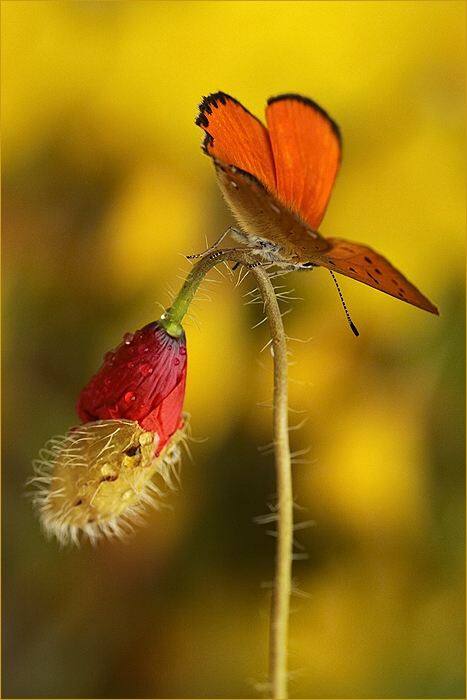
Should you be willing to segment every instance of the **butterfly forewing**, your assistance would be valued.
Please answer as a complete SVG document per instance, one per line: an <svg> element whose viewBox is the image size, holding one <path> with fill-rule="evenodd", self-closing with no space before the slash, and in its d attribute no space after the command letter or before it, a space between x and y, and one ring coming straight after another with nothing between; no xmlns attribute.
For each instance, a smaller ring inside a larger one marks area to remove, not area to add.
<svg viewBox="0 0 467 700"><path fill-rule="evenodd" d="M267 130L264 125L236 100L225 93L220 92L207 96L201 104L196 122L206 133L203 148L209 156L226 164L234 166L249 173L262 182L272 192L276 192L275 171L273 157Z"/></svg>
<svg viewBox="0 0 467 700"><path fill-rule="evenodd" d="M326 240L333 246L329 251L313 260L314 264L320 265L368 285L383 292L435 314L439 313L437 309L424 295L381 255L366 246L336 238L330 238Z"/></svg>
<svg viewBox="0 0 467 700"><path fill-rule="evenodd" d="M326 112L309 99L294 94L278 96L267 101L266 117L276 172L277 197L285 204L298 213L305 222L314 229L318 228L323 218L339 166L341 147L339 129Z"/></svg>

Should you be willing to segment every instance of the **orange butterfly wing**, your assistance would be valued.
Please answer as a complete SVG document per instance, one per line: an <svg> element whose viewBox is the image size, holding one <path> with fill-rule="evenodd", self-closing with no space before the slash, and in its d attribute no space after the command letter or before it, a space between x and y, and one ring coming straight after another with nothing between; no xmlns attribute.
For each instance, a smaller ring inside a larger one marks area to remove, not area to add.
<svg viewBox="0 0 467 700"><path fill-rule="evenodd" d="M312 263L349 277L434 314L439 314L438 309L411 283L381 255L366 246L337 238L328 238L327 240L332 246L331 250L312 259Z"/></svg>
<svg viewBox="0 0 467 700"><path fill-rule="evenodd" d="M244 229L251 246L263 251L267 240L273 243L267 248L274 251L275 259L280 259L279 249L287 262L293 264L298 262L298 256L305 260L312 254L328 250L330 245L319 233L306 224L300 214L289 207L277 195L273 154L268 132L264 125L236 100L225 93L219 92L204 98L196 122L206 133L202 149L214 162L219 186L228 204Z"/></svg>
<svg viewBox="0 0 467 700"><path fill-rule="evenodd" d="M275 174L275 169L271 147L267 130L265 126L236 100L225 93L219 92L205 97L199 108L200 111L195 123L202 128L206 134L203 144L203 151L212 158L225 164L234 166L249 173L257 179L270 191L275 193L276 189Z"/></svg>
<svg viewBox="0 0 467 700"><path fill-rule="evenodd" d="M341 144L339 128L323 109L311 100L295 94L285 94L269 99L266 116L276 172L276 185L278 198L301 217L312 229L317 229L322 221L331 193L339 165L341 152Z"/></svg>

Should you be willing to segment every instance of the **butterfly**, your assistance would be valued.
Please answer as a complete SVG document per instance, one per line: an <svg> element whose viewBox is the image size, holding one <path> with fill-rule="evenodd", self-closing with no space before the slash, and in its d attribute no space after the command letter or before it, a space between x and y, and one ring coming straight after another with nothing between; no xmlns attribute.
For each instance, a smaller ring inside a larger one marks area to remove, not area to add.
<svg viewBox="0 0 467 700"><path fill-rule="evenodd" d="M428 299L379 253L364 245L339 238L324 238L318 231L329 200L341 158L341 139L339 127L322 108L310 99L297 94L284 94L268 99L266 111L267 128L234 98L220 91L203 98L195 123L205 131L203 150L213 161L219 187L243 230L231 229L232 236L267 261L288 269L307 269L321 266L356 280L434 314L439 311Z"/></svg>

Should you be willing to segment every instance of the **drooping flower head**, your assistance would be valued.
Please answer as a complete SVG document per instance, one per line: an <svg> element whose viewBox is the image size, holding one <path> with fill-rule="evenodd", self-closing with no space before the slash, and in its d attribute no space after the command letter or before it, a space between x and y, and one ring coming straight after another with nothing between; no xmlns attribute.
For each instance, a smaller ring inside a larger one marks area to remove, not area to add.
<svg viewBox="0 0 467 700"><path fill-rule="evenodd" d="M51 440L34 463L36 475L28 482L36 487L33 500L46 534L56 536L61 544L79 543L82 533L93 542L103 535L123 536L140 517L147 504L157 506L165 492L163 486L174 488L174 477L180 458L180 444L186 432L187 416L182 413L186 379L187 360L185 335L180 324L175 335L168 334L160 322L152 322L134 334L128 334L117 348L107 353L103 364L80 394L76 410L84 424L71 429L65 436Z"/></svg>
<svg viewBox="0 0 467 700"><path fill-rule="evenodd" d="M122 343L114 350L107 353L104 363L81 393L77 405L77 412L83 422L106 419L126 419L135 421L145 430L156 433L159 437L158 452L162 449L180 424L185 391L187 362L185 334L175 337L169 335L159 322L152 322L134 334L126 334Z"/></svg>
<svg viewBox="0 0 467 700"><path fill-rule="evenodd" d="M198 288L207 273L217 261L211 256L205 256L192 269L171 306L157 322L150 323L133 335L128 333L121 344L105 356L104 363L80 394L76 410L83 424L69 430L66 435L49 441L34 464L35 475L27 482L35 487L33 501L47 535L55 535L62 545L71 542L78 544L83 533L93 542L103 535L123 535L139 517L148 502L156 506L164 492L156 483L157 478L165 486L173 487L180 456L180 445L186 434L188 416L182 413L186 379L187 360L185 335L181 323Z"/></svg>

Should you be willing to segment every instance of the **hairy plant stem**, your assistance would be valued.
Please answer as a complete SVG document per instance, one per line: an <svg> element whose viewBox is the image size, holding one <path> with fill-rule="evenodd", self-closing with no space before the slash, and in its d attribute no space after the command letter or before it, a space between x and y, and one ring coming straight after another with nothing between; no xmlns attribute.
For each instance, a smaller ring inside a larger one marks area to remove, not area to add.
<svg viewBox="0 0 467 700"><path fill-rule="evenodd" d="M293 504L292 481L288 426L288 373L286 340L281 316L273 286L267 273L250 254L239 249L230 249L217 251L200 259L190 272L172 306L162 317L161 322L169 334L179 335L182 320L201 282L212 267L223 261L234 261L248 268L254 276L262 297L269 324L272 342L274 375L273 418L273 438L275 455L278 502L277 507L277 548L270 620L270 651L269 655L270 697L280 699L287 698L288 664L288 635L293 539Z"/></svg>
<svg viewBox="0 0 467 700"><path fill-rule="evenodd" d="M268 276L263 267L256 267L251 270L254 275L263 298L271 334L274 366L273 431L278 501L277 506L277 543L275 573L271 607L270 628L270 666L271 698L287 699L288 663L288 634L291 581L293 537L293 503L292 480L288 425L288 373L286 340L282 319L273 287Z"/></svg>

